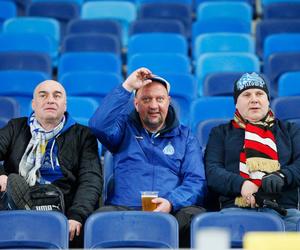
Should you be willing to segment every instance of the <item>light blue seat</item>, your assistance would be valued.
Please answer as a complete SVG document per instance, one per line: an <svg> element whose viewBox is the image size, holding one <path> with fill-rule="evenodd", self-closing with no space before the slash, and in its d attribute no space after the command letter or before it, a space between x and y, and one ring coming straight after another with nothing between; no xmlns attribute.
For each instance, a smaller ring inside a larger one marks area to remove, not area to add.
<svg viewBox="0 0 300 250"><path fill-rule="evenodd" d="M203 83L206 76L212 73L231 72L260 72L260 64L259 60L256 55L252 53L236 52L229 52L219 53L206 53L202 55L197 59L196 64L196 68L195 72L196 76L199 80L198 85L198 94L199 96L203 95Z"/></svg>
<svg viewBox="0 0 300 250"><path fill-rule="evenodd" d="M209 119L199 122L197 126L196 132L196 136L203 150L204 148L205 150L208 141L211 130L213 128L221 124L223 124L227 123L230 119L222 119L218 118L220 119Z"/></svg>
<svg viewBox="0 0 300 250"><path fill-rule="evenodd" d="M232 97L202 97L193 101L191 106L190 119L190 126L193 132L195 133L197 128L198 123L208 119L214 119L219 118L226 119L230 119L234 116L235 108L234 101Z"/></svg>
<svg viewBox="0 0 300 250"><path fill-rule="evenodd" d="M193 50L192 53L195 61L201 54L211 52L242 52L255 53L254 46L254 39L248 34L224 32L225 33L213 33L201 34L197 36L194 42Z"/></svg>
<svg viewBox="0 0 300 250"><path fill-rule="evenodd" d="M231 240L231 248L243 248L243 238L245 233L253 231L275 231L282 232L285 230L283 221L277 216L269 213L260 212L252 211L254 212L242 211L240 212L209 212L201 214L195 217L194 218L191 225L191 247L194 248L196 247L197 233L202 230L213 228L224 228L230 231Z"/></svg>
<svg viewBox="0 0 300 250"><path fill-rule="evenodd" d="M152 32L154 33L142 33L133 35L129 38L128 45L127 54L127 58L131 58L134 54L145 53L175 53L182 54L188 56L188 46L186 38L183 35L171 33L158 33Z"/></svg>
<svg viewBox="0 0 300 250"><path fill-rule="evenodd" d="M62 54L59 60L58 69L58 78L60 79L63 74L72 72L85 71L97 71L111 73L116 73L121 75L121 60L119 57L112 53L88 52L80 53L82 52L71 52Z"/></svg>
<svg viewBox="0 0 300 250"><path fill-rule="evenodd" d="M266 38L264 42L264 60L266 61L269 56L274 53L296 52L300 52L300 33L283 33L279 34L274 34L267 37Z"/></svg>
<svg viewBox="0 0 300 250"><path fill-rule="evenodd" d="M28 116L30 112L30 109L32 98L33 93L36 86L43 81L49 79L45 73L32 71L0 71L0 95L5 96L12 97L19 103L20 107L20 116Z"/></svg>
<svg viewBox="0 0 300 250"><path fill-rule="evenodd" d="M179 20L175 20L171 19L172 20L166 19L139 19L132 22L129 29L129 35L131 36L135 34L144 33L154 32L167 33L173 33L180 34L186 37L188 33L184 26Z"/></svg>
<svg viewBox="0 0 300 250"><path fill-rule="evenodd" d="M0 30L1 32L3 22L8 19L11 18L16 17L17 13L17 10L16 3L12 1L0 1L0 10L1 8L0 17Z"/></svg>
<svg viewBox="0 0 300 250"><path fill-rule="evenodd" d="M94 113L98 107L98 102L92 98L88 97L76 96L69 96L68 94L67 99L67 110L75 121L84 125L87 125L90 118Z"/></svg>
<svg viewBox="0 0 300 250"><path fill-rule="evenodd" d="M263 6L266 5L274 3L278 3L293 2L300 2L300 0L262 0L261 3Z"/></svg>
<svg viewBox="0 0 300 250"><path fill-rule="evenodd" d="M130 23L136 19L137 13L136 5L133 3L125 1L93 1L91 2L86 2L82 5L81 18L84 19L110 19L117 20L121 23L122 27L123 34L122 38L124 45L127 45L128 37L128 30Z"/></svg>
<svg viewBox="0 0 300 250"><path fill-rule="evenodd" d="M196 99L197 93L196 79L195 78L192 74L186 73L162 73L160 75L170 82L171 86L170 96L172 101L175 101L174 106L177 107L176 105L178 105L179 111L179 118L180 122L186 125L189 125L190 111L192 101Z"/></svg>
<svg viewBox="0 0 300 250"><path fill-rule="evenodd" d="M18 51L20 52L0 52L0 70L22 70L37 71L45 73L50 79L52 75L52 66L51 59L49 55L45 53L33 52L22 52Z"/></svg>
<svg viewBox="0 0 300 250"><path fill-rule="evenodd" d="M0 117L4 119L9 120L13 118L16 118L20 116L20 106L16 99L12 97L10 97L0 96Z"/></svg>
<svg viewBox="0 0 300 250"><path fill-rule="evenodd" d="M114 73L94 72L74 72L72 73L68 73L64 74L59 78L59 82L64 86L68 95L72 96L76 96L89 97L95 100L99 105L103 98L114 88L122 83L122 77L118 74Z"/></svg>
<svg viewBox="0 0 300 250"><path fill-rule="evenodd" d="M287 72L283 74L279 77L278 86L278 96L299 96L300 94L300 71L296 71L294 72Z"/></svg>
<svg viewBox="0 0 300 250"><path fill-rule="evenodd" d="M101 212L92 214L87 220L85 224L84 246L86 249L105 248L167 248L178 249L178 224L174 216L166 213L158 213L138 211L123 211L121 212L116 211L112 212Z"/></svg>
<svg viewBox="0 0 300 250"><path fill-rule="evenodd" d="M68 249L69 241L69 227L67 218L61 212L47 211L38 211L18 210L13 211L0 211L0 224L1 228L5 228L0 235L0 248L3 249L32 249L36 248L53 249Z"/></svg>
<svg viewBox="0 0 300 250"><path fill-rule="evenodd" d="M127 64L127 76L135 70L141 67L145 67L150 68L152 72L156 74L161 73L191 73L191 67L190 62L188 57L180 54L157 53L144 53L140 54L136 54L130 58Z"/></svg>
<svg viewBox="0 0 300 250"><path fill-rule="evenodd" d="M52 60L56 60L58 53L58 48L56 43L48 36L43 34L33 33L0 33L0 51L3 52L7 51L14 52L20 51L25 52L39 52L48 54L52 59Z"/></svg>
<svg viewBox="0 0 300 250"><path fill-rule="evenodd" d="M299 119L300 117L300 109L298 108L300 105L300 96L286 96L282 97L278 97L272 100L271 105L272 110L274 111L276 118L284 120Z"/></svg>
<svg viewBox="0 0 300 250"><path fill-rule="evenodd" d="M109 34L102 34L86 33L80 34L72 34L66 35L62 43L62 47L61 51L62 53L71 52L104 52L113 53L117 55L117 56L121 56L121 46L120 42L116 36Z"/></svg>
<svg viewBox="0 0 300 250"><path fill-rule="evenodd" d="M240 1L208 1L200 4L197 8L196 16L197 20L218 19L234 19L237 21L243 21L247 23L251 24L253 13L252 9L250 5L244 2Z"/></svg>
<svg viewBox="0 0 300 250"><path fill-rule="evenodd" d="M137 4L142 5L140 4L151 3L168 3L171 1L169 0L135 0ZM194 0L172 0L172 3L179 3L183 4L192 5L193 1Z"/></svg>

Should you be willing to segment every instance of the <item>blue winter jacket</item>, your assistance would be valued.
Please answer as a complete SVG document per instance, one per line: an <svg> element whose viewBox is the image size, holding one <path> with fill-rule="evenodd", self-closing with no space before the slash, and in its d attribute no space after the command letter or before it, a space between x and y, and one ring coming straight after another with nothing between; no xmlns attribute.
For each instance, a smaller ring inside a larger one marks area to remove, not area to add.
<svg viewBox="0 0 300 250"><path fill-rule="evenodd" d="M210 135L205 154L205 164L208 187L220 195L221 208L233 207L235 197L240 195L242 185L245 180L239 174L239 157L244 143L245 131L241 129L234 128L231 122L230 123L221 125L213 129ZM296 124L277 120L272 129L276 140L277 149L281 170L286 177L286 184L280 199L278 201L279 204L285 208L299 208L299 202L300 168L300 130Z"/></svg>
<svg viewBox="0 0 300 250"><path fill-rule="evenodd" d="M114 191L108 203L112 205L121 205L138 209L141 207L141 198L140 191L159 191L159 197L165 198L171 202L174 211L186 206L197 204L201 206L205 195L206 185L201 149L197 140L191 133L190 129L179 124L174 109L170 106L166 120L166 126L157 136L151 137L142 125L137 112L133 108L131 94L120 85L109 94L105 97L101 105L91 119L89 125L102 144L112 152L114 157Z"/></svg>

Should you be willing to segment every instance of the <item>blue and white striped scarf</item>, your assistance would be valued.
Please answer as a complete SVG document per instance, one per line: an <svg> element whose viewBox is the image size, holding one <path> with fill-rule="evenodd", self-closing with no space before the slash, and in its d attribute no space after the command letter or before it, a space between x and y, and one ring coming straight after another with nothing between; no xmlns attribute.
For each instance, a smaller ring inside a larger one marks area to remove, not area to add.
<svg viewBox="0 0 300 250"><path fill-rule="evenodd" d="M31 186L35 185L36 182L39 177L39 170L42 164L43 155L44 155L47 143L50 140L60 133L63 128L65 121L65 116L62 120L53 130L49 131L45 131L35 117L34 112L29 119L31 133L32 137L23 155L19 165L19 172L21 176L25 178L26 182Z"/></svg>

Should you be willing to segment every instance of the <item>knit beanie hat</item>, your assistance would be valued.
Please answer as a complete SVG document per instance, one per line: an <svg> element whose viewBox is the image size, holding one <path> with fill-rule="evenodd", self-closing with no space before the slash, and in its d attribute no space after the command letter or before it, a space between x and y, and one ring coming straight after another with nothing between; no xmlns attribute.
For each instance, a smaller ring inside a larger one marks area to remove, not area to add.
<svg viewBox="0 0 300 250"><path fill-rule="evenodd" d="M234 94L233 92L234 98L234 103L236 104L238 97L242 92L248 89L256 88L259 89L263 90L267 95L268 97L268 99L270 99L269 95L269 91L266 83L262 76L258 75L258 74L254 72L250 74L248 73L243 74L240 79L235 82L234 87Z"/></svg>

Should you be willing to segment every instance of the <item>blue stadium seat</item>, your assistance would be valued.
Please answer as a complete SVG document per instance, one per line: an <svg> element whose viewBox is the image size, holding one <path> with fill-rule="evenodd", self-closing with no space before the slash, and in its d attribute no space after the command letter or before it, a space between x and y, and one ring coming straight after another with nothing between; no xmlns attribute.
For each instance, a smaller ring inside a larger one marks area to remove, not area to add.
<svg viewBox="0 0 300 250"><path fill-rule="evenodd" d="M256 5L255 0L232 0L230 1L235 1L247 3L251 6L252 6L253 9L255 9ZM207 0L194 0L194 6L196 10L198 6L204 2L207 2ZM223 1L227 2L229 0L209 0L212 1Z"/></svg>
<svg viewBox="0 0 300 250"><path fill-rule="evenodd" d="M7 126L7 124L9 120L9 119L4 117L0 117L0 128L3 128L6 124Z"/></svg>
<svg viewBox="0 0 300 250"><path fill-rule="evenodd" d="M186 73L162 73L160 75L169 81L171 85L171 89L170 94L172 102L174 102L175 100L174 106L179 108L179 119L183 124L188 125L189 125L190 112L190 108L192 101L196 99L197 93L196 79L195 78L192 74Z"/></svg>
<svg viewBox="0 0 300 250"><path fill-rule="evenodd" d="M144 53L142 54L137 54L129 58L127 65L127 76L135 70L141 67L145 67L150 68L152 72L157 74L162 73L191 73L191 67L190 62L188 57L183 55L178 54L156 53Z"/></svg>
<svg viewBox="0 0 300 250"><path fill-rule="evenodd" d="M26 16L24 17L17 17L6 20L3 25L3 32L8 33L34 33L43 34L48 36L58 45L60 42L60 29L59 22L56 20L52 18L40 17L30 17Z"/></svg>
<svg viewBox="0 0 300 250"><path fill-rule="evenodd" d="M197 59L195 72L196 76L199 80L198 85L198 94L199 96L203 95L203 83L207 75L212 73L229 72L260 72L260 64L259 60L254 53L234 52L227 52L221 53L215 52L217 53L205 53Z"/></svg>
<svg viewBox="0 0 300 250"><path fill-rule="evenodd" d="M278 97L283 96L300 96L300 71L296 71L294 72L287 72L283 74L279 77L278 84Z"/></svg>
<svg viewBox="0 0 300 250"><path fill-rule="evenodd" d="M211 52L242 52L255 53L254 46L254 40L249 34L235 33L226 32L222 33L213 33L201 34L196 37L194 44L192 48L193 60L197 59L201 54Z"/></svg>
<svg viewBox="0 0 300 250"><path fill-rule="evenodd" d="M157 19L144 19L140 20L137 20L131 23L129 30L129 35L131 36L135 34L152 32L171 33L177 33L183 35L183 36L187 36L187 32L184 26L181 22L177 20Z"/></svg>
<svg viewBox="0 0 300 250"><path fill-rule="evenodd" d="M143 53L175 53L182 54L188 56L188 46L187 41L185 37L179 34L169 33L156 33L142 33L133 35L129 38L128 45L127 54L127 58L131 58L134 54Z"/></svg>
<svg viewBox="0 0 300 250"><path fill-rule="evenodd" d="M280 33L282 34L277 34L271 35L267 37L266 38L264 42L264 51L263 53L264 57L265 62L269 56L274 53L296 52L300 52L300 33Z"/></svg>
<svg viewBox="0 0 300 250"><path fill-rule="evenodd" d="M11 1L0 1L0 10L1 8L0 17L0 32L2 29L2 25L4 21L10 18L16 17L17 13L17 7L15 2Z"/></svg>
<svg viewBox="0 0 300 250"><path fill-rule="evenodd" d="M280 76L284 73L294 71L300 71L300 52L296 53L297 52L293 53L274 53L270 56L269 56L264 65L264 73L268 78L270 80L271 92L273 97L277 97L278 87L278 80Z"/></svg>
<svg viewBox="0 0 300 250"><path fill-rule="evenodd" d="M255 42L256 40L256 51L257 55L261 58L263 58L263 47L265 38L270 35L278 33L300 33L300 20L295 19L291 20L270 19L266 20L265 21L264 19L256 23Z"/></svg>
<svg viewBox="0 0 300 250"><path fill-rule="evenodd" d="M47 17L56 19L60 24L61 37L65 37L64 36L66 32L66 27L69 21L73 19L81 17L80 16L80 5L73 0L74 1L59 1L55 0L57 1L35 1L37 2L32 1L32 2L28 7L26 13L27 11L27 16Z"/></svg>
<svg viewBox="0 0 300 250"><path fill-rule="evenodd" d="M98 105L106 95L114 88L122 83L122 77L118 74L114 73L92 72L75 72L63 74L61 78L59 78L59 82L64 86L69 96L78 96L89 97L97 101Z"/></svg>
<svg viewBox="0 0 300 250"><path fill-rule="evenodd" d="M279 3L290 2L300 2L299 0L262 0L261 3L263 6L270 4L276 3L281 2Z"/></svg>
<svg viewBox="0 0 300 250"><path fill-rule="evenodd" d="M101 248L121 248L125 247L130 248L167 248L178 249L178 224L174 216L166 213L158 213L138 211L127 211L119 212L113 211L115 212L101 212L92 214L87 220L85 224L84 247L88 249Z"/></svg>
<svg viewBox="0 0 300 250"><path fill-rule="evenodd" d="M120 57L121 53L121 46L120 42L116 36L109 34L99 34L89 33L86 33L82 34L74 34L66 35L62 43L62 47L61 51L62 53L71 52L104 52L113 53Z"/></svg>
<svg viewBox="0 0 300 250"><path fill-rule="evenodd" d="M203 96L232 96L233 94L233 86L234 82L238 80L244 72L223 72L219 73L212 73L207 75L204 80L203 87Z"/></svg>
<svg viewBox="0 0 300 250"><path fill-rule="evenodd" d="M170 3L170 0L135 0L138 5L149 3ZM193 0L172 0L172 3L177 3L186 4L191 6L193 2Z"/></svg>
<svg viewBox="0 0 300 250"><path fill-rule="evenodd" d="M51 0L51 2L66 2L77 3L78 5L82 5L85 0ZM31 0L31 2L49 2L49 0Z"/></svg>
<svg viewBox="0 0 300 250"><path fill-rule="evenodd" d="M141 4L141 5L138 12L139 19L149 19L147 18L154 19L170 19L177 20L183 23L183 24L189 35L191 31L192 17L192 10L191 6L193 5L188 5L181 2L164 2L161 1L157 2L147 3Z"/></svg>
<svg viewBox="0 0 300 250"><path fill-rule="evenodd" d="M44 53L32 52L1 52L0 55L0 70L23 70L38 71L43 72L47 74L49 78L52 76L52 66L51 59L48 55Z"/></svg>
<svg viewBox="0 0 300 250"><path fill-rule="evenodd" d="M199 230L203 230L211 228L224 228L230 230L231 240L231 248L243 248L243 238L246 233L252 231L279 231L283 232L285 230L283 221L277 216L269 213L267 213L252 211L231 212L227 212L209 212L201 214L195 217L192 222L191 227L191 247L194 248L196 247L196 235Z"/></svg>
<svg viewBox="0 0 300 250"><path fill-rule="evenodd" d="M122 26L122 40L124 45L127 45L128 37L128 30L130 23L136 19L137 13L137 8L135 4L130 2L124 1L94 1L90 2L86 2L82 5L81 18L84 19L113 19L119 21Z"/></svg>
<svg viewBox="0 0 300 250"><path fill-rule="evenodd" d="M116 20L98 19L72 19L68 24L66 33L69 34L88 33L103 34L107 34L114 35L120 42L121 45L122 43L122 27L120 23Z"/></svg>
<svg viewBox="0 0 300 250"><path fill-rule="evenodd" d="M98 107L98 102L92 98L88 97L74 96L67 96L67 110L74 120L84 125L87 125L90 118L94 113Z"/></svg>
<svg viewBox="0 0 300 250"><path fill-rule="evenodd" d="M69 231L68 220L62 213L50 211L38 211L17 210L13 211L0 211L0 224L1 228L5 228L0 235L0 249L35 249L39 248L50 249L68 249L69 241Z"/></svg>
<svg viewBox="0 0 300 250"><path fill-rule="evenodd" d="M48 54L52 59L52 61L57 59L58 53L58 44L53 41L49 36L43 34L31 33L0 33L0 51L3 52L7 51L14 52L20 51L23 52L39 52Z"/></svg>
<svg viewBox="0 0 300 250"><path fill-rule="evenodd" d="M263 7L263 18L266 19L300 19L300 2L294 2L291 1L287 2L281 2L271 3L264 6Z"/></svg>
<svg viewBox="0 0 300 250"><path fill-rule="evenodd" d="M272 100L271 105L271 107L275 114L276 118L284 120L299 119L300 117L300 109L298 108L300 105L300 96L287 96L283 97L278 97Z"/></svg>
<svg viewBox="0 0 300 250"><path fill-rule="evenodd" d="M43 81L49 79L47 75L41 72L29 71L0 71L0 96L4 96L13 97L17 101L20 106L20 116L28 116L30 112L31 103L33 95L33 92L36 86Z"/></svg>
<svg viewBox="0 0 300 250"><path fill-rule="evenodd" d="M77 52L65 53L61 55L58 66L58 79L60 79L64 73L68 73L82 71L97 71L111 73L116 73L121 75L121 61L119 57L114 54L110 53L90 52L83 52L85 53Z"/></svg>
<svg viewBox="0 0 300 250"><path fill-rule="evenodd" d="M12 97L8 97L0 96L0 117L5 119L9 119L16 118L20 116L20 106L17 101L13 98Z"/></svg>
<svg viewBox="0 0 300 250"><path fill-rule="evenodd" d="M234 116L235 108L234 101L232 97L201 97L192 102L190 116L190 126L193 132L196 132L197 127L198 123L208 119L214 119L219 118L226 119L230 119Z"/></svg>
<svg viewBox="0 0 300 250"><path fill-rule="evenodd" d="M230 119L222 119L218 118L220 119L209 119L202 121L198 123L196 132L196 136L202 148L205 149L208 141L211 130L213 128L221 124L223 124L227 123Z"/></svg>

